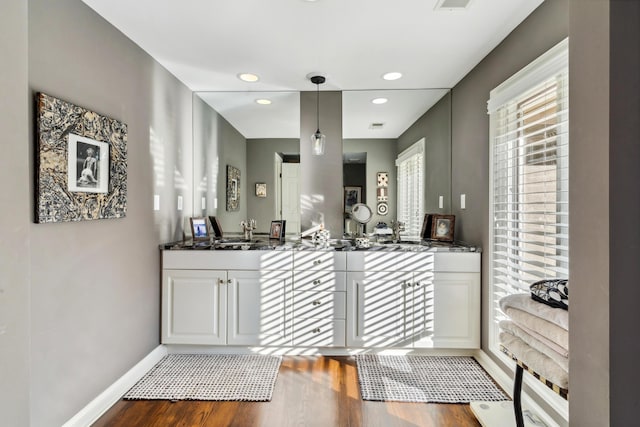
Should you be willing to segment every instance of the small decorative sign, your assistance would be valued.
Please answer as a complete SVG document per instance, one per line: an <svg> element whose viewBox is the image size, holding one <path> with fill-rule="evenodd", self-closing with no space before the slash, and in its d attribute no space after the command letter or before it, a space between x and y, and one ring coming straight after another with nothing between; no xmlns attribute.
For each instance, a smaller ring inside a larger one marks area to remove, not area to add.
<svg viewBox="0 0 640 427"><path fill-rule="evenodd" d="M266 198L267 196L267 187L266 183L256 183L255 186L255 194L257 197Z"/></svg>

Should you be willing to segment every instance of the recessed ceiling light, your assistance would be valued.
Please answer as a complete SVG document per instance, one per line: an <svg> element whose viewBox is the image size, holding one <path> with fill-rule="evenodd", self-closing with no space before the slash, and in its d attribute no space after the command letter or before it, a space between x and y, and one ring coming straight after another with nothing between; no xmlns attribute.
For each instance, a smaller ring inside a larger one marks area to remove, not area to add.
<svg viewBox="0 0 640 427"><path fill-rule="evenodd" d="M376 98L371 101L374 104L383 104L387 102L389 100L386 98Z"/></svg>
<svg viewBox="0 0 640 427"><path fill-rule="evenodd" d="M273 102L271 100L267 99L256 99L255 103L262 105L269 105Z"/></svg>
<svg viewBox="0 0 640 427"><path fill-rule="evenodd" d="M246 82L256 82L260 79L259 78L256 74L248 73L240 73L239 75L238 73L238 78Z"/></svg>
<svg viewBox="0 0 640 427"><path fill-rule="evenodd" d="M402 76L403 75L399 72L390 72L383 75L383 79L391 81L394 80L400 79Z"/></svg>

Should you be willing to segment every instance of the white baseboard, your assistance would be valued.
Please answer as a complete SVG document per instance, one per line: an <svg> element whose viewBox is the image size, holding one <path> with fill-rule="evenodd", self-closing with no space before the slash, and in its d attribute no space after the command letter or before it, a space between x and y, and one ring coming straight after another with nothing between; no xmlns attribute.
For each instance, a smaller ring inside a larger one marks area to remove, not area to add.
<svg viewBox="0 0 640 427"><path fill-rule="evenodd" d="M74 416L65 423L62 427L87 427L92 424L111 407L145 374L159 361L167 354L167 350L164 345L159 345L143 359L88 404Z"/></svg>
<svg viewBox="0 0 640 427"><path fill-rule="evenodd" d="M510 397L513 397L513 379L503 370L482 350L477 350L475 355L478 362L501 387L507 392ZM557 421L543 410L536 401L536 398L541 398L539 394L534 397L528 395L523 389L521 394L523 407L527 407L544 422L547 426L554 427L560 427ZM561 418L568 424L568 413L563 411L562 408L558 408L557 415ZM539 383L538 379L533 381ZM548 393L553 393L550 389ZM525 382L528 380L525 377Z"/></svg>

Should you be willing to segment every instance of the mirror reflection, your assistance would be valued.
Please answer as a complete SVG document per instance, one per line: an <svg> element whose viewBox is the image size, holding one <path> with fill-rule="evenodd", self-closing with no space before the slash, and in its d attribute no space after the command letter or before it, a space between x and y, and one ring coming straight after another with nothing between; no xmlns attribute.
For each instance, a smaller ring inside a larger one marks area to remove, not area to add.
<svg viewBox="0 0 640 427"><path fill-rule="evenodd" d="M268 233L271 220L287 219L287 234L300 234L300 185L304 172L300 162L300 92L277 92L197 92L193 99L194 216L217 216L222 227L231 232L240 231L239 222L251 218L257 221L256 233ZM357 229L350 219L349 208L352 203L363 203L370 207L373 215L363 231L369 233L382 222L389 225L397 219L397 175L396 160L401 153L424 137L423 184L417 187L423 199L424 212L448 213L451 208L451 134L450 127L451 101L449 91L444 89L426 89L422 90L346 91L342 93L343 119L343 164L326 173L342 173L345 197L342 202L345 234L355 233ZM227 205L229 195L227 165L239 170L239 177L234 177L236 202L234 210Z"/></svg>

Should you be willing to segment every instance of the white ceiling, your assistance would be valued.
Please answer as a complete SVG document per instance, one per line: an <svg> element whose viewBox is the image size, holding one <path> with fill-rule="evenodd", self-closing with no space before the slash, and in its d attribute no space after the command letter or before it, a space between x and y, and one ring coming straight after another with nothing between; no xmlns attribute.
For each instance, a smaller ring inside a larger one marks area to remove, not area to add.
<svg viewBox="0 0 640 427"><path fill-rule="evenodd" d="M374 90L451 88L461 79L544 0L471 0L468 8L461 10L436 10L436 0L181 0L82 0L147 52L193 91L248 91L252 92L315 91L316 87L305 77L312 72L321 72L328 78L321 90L363 91ZM359 110L359 118L349 116L349 104L359 98L370 100L375 97L365 92L355 92L353 101L345 93L344 138L365 137L364 124L383 121L388 129L406 129L407 106L397 103L409 100L408 91L392 97L392 92L386 92L389 103L364 114ZM235 122L218 109L246 137L299 137L299 129L277 131L278 136L266 136L264 127L258 128L246 119L250 115L235 114L245 118ZM278 115L274 111L281 105L274 102L269 108L267 126L275 127ZM257 83L246 83L236 77L243 72L255 73L261 78ZM380 76L389 71L400 71L404 77L395 81L385 81ZM220 107L229 110L240 110L236 100L235 105ZM390 131L384 136L380 131L376 137L398 137ZM244 96L254 105L255 98L266 96ZM290 102L293 95L278 97ZM404 124L397 123L402 116Z"/></svg>

